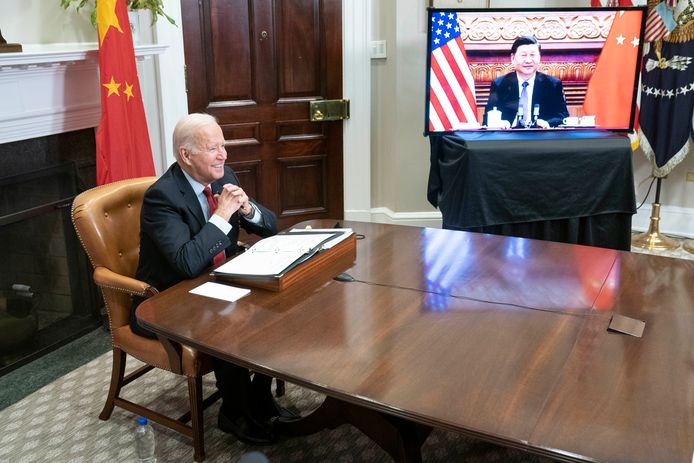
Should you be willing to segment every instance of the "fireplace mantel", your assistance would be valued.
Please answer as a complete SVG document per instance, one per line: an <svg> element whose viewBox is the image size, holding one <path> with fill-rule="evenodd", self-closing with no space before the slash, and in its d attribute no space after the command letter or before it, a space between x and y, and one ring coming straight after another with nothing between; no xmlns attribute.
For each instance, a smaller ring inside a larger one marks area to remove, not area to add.
<svg viewBox="0 0 694 463"><path fill-rule="evenodd" d="M0 143L29 139L97 126L100 115L100 105L98 79L98 52L96 44L82 44L23 45L24 52L0 54ZM135 46L136 59L141 60L162 53L168 47L157 45Z"/></svg>

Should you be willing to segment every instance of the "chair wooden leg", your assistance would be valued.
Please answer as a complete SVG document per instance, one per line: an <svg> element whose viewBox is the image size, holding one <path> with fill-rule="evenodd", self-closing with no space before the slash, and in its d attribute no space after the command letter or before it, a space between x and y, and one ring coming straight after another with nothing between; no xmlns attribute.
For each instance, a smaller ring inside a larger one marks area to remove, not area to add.
<svg viewBox="0 0 694 463"><path fill-rule="evenodd" d="M110 417L115 405L114 401L118 397L123 384L126 362L126 353L119 348L113 347L113 357L111 381L106 402L99 416L99 419L104 420L108 420Z"/></svg>
<svg viewBox="0 0 694 463"><path fill-rule="evenodd" d="M200 375L193 377L188 377L188 387L190 402L191 423L194 453L194 461L199 462L205 460L204 441L203 410L202 383L202 379Z"/></svg>
<svg viewBox="0 0 694 463"><path fill-rule="evenodd" d="M203 401L202 376L187 377L190 406L190 411L178 420L174 420L132 402L119 398L120 391L124 385L138 378L148 371L152 370L152 365L146 365L133 372L126 379L125 372L127 354L120 349L114 347L111 380L109 391L105 405L99 416L100 420L109 420L116 404L125 409L139 415L147 416L152 420L183 434L191 436L193 440L194 456L194 461L199 462L205 461L203 412L204 408L218 399L220 395L218 391ZM191 423L190 428L182 424L188 421L189 416Z"/></svg>

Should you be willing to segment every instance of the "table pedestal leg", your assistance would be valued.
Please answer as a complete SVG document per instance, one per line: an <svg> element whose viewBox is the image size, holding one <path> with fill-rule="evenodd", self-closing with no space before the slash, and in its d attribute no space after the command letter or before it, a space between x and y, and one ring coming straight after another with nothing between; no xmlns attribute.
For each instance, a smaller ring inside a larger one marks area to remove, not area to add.
<svg viewBox="0 0 694 463"><path fill-rule="evenodd" d="M314 412L292 423L277 423L277 429L282 435L295 436L312 434L327 428L333 429L343 424L350 424L354 426L370 438L388 453L396 462L409 463L421 463L421 446L431 432L431 427L423 425L336 399L327 396L325 400Z"/></svg>

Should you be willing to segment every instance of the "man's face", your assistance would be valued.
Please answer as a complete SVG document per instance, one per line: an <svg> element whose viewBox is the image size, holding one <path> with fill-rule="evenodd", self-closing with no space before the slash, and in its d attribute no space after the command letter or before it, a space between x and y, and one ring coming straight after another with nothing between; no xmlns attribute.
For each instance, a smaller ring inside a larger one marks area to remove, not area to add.
<svg viewBox="0 0 694 463"><path fill-rule="evenodd" d="M535 44L530 44L526 45L522 45L517 48L516 53L511 55L511 60L518 75L525 80L531 77L537 70L540 60L540 54L539 45Z"/></svg>
<svg viewBox="0 0 694 463"><path fill-rule="evenodd" d="M216 124L210 124L200 129L197 134L195 146L191 151L181 148L180 156L181 160L185 165L184 167L187 173L197 181L204 185L209 184L223 177L224 173L224 165L227 155L224 145L225 141L221 128Z"/></svg>

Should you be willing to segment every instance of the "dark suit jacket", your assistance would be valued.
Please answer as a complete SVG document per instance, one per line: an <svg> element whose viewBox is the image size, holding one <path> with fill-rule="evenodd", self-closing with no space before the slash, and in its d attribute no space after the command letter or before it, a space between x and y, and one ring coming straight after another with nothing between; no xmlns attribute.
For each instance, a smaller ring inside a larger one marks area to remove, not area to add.
<svg viewBox="0 0 694 463"><path fill-rule="evenodd" d="M261 212L261 223L254 224L240 217L237 211L228 222L233 226L230 232L227 236L215 225L206 221L198 199L179 165L175 163L146 191L141 213L140 254L136 278L152 285L160 291L164 290L185 279L196 277L211 266L215 255L225 248L227 256L233 255L236 251L239 227L243 227L247 232L266 237L277 233L276 216L270 211L251 199L253 203ZM225 167L225 174L223 178L211 184L213 194L219 193L223 185L227 183L239 185L239 180L230 168ZM131 309L130 320L133 331L142 335L152 335L137 324L135 309L142 299L135 299Z"/></svg>
<svg viewBox="0 0 694 463"><path fill-rule="evenodd" d="M548 122L551 127L559 126L565 117L569 116L561 80L537 71L535 79L531 107L531 111L535 104L539 104L539 118ZM518 86L518 79L515 71L498 78L492 82L483 120L483 124L487 125L487 112L495 107L502 112L502 119L513 122L518 110L519 91Z"/></svg>

